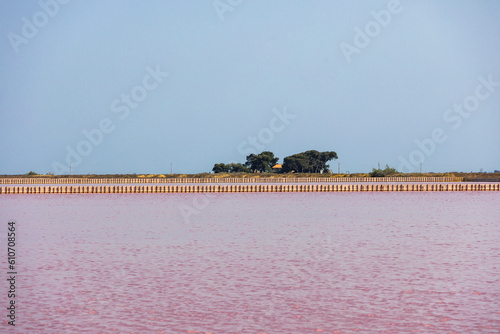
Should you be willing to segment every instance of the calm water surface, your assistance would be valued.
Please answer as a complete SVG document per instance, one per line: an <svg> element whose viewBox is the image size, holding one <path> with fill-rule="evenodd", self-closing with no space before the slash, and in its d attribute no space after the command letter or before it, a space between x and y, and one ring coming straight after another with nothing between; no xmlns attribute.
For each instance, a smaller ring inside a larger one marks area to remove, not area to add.
<svg viewBox="0 0 500 334"><path fill-rule="evenodd" d="M0 198L0 215L3 220L0 241L5 245L7 219L16 219L18 227L18 324L12 333L367 333L500 333L500 194L491 192L421 193L250 193L214 194L155 194L5 195ZM6 256L1 256L2 274L6 272ZM1 292L1 305L7 305L7 295ZM3 278L0 290L7 291Z"/></svg>

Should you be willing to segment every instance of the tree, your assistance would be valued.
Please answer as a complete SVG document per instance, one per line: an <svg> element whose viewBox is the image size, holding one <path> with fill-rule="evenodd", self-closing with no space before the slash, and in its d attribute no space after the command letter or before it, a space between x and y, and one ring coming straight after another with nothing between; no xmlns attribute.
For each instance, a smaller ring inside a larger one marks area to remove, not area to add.
<svg viewBox="0 0 500 334"><path fill-rule="evenodd" d="M228 163L230 164L218 163L220 164L215 164L212 170L215 173L232 173L245 172L249 172L249 169L244 165L240 163Z"/></svg>
<svg viewBox="0 0 500 334"><path fill-rule="evenodd" d="M311 150L301 153L295 154L284 159L283 167L282 172L287 172L317 173L329 171L329 165L325 164L329 161L334 159L338 159L336 152L330 151L323 152L319 152L315 150Z"/></svg>
<svg viewBox="0 0 500 334"><path fill-rule="evenodd" d="M249 169L244 165L240 163L231 163L225 166L228 167L229 172L233 173L244 172L249 172Z"/></svg>
<svg viewBox="0 0 500 334"><path fill-rule="evenodd" d="M218 163L220 164L215 164L212 170L215 173L224 173L229 171L229 169L227 165L223 163Z"/></svg>
<svg viewBox="0 0 500 334"><path fill-rule="evenodd" d="M277 164L279 158L275 157L273 153L269 151L265 151L257 155L251 154L246 157L245 165L252 171L265 172L271 172L273 166Z"/></svg>
<svg viewBox="0 0 500 334"><path fill-rule="evenodd" d="M370 174L371 177L384 177L390 175L396 174L400 173L394 168L390 168L386 163L386 165L385 169L377 169L373 168L371 173Z"/></svg>

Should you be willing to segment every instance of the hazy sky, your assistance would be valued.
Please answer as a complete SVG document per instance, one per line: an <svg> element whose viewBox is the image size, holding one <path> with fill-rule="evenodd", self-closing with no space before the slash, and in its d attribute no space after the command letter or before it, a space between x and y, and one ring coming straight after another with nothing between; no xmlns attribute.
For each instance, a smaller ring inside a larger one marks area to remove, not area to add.
<svg viewBox="0 0 500 334"><path fill-rule="evenodd" d="M128 1L59 0L25 1L0 0L0 174L13 174L29 172L67 174L70 161L73 174L101 173L169 173L171 162L175 173L193 173L210 171L216 162L244 162L247 154L269 150L281 158L310 149L336 151L340 158L330 165L335 172L339 161L343 172L368 172L380 162L407 171L411 169L418 171L422 161L424 171L492 171L500 168L500 6L499 0L417 1L278 0Z"/></svg>

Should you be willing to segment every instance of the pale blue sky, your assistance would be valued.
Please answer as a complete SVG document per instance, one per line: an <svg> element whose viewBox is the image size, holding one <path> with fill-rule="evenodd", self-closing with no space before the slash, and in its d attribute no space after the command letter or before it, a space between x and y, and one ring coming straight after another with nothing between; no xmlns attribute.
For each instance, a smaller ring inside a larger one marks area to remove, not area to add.
<svg viewBox="0 0 500 334"><path fill-rule="evenodd" d="M66 1L0 1L0 174L66 172L70 160L74 174L102 173L169 173L171 162L175 173L193 173L210 171L216 162L243 162L250 151L270 150L280 158L311 149L336 151L340 159L331 165L335 172L339 161L343 171L368 172L379 163L417 171L422 160L424 171L472 171L500 169L500 83L500 42L500 1L482 1L346 1L245 0L161 1ZM454 105L464 104L471 110L453 111ZM100 135L94 130L101 126L107 132ZM93 133L92 141L86 138L84 130ZM380 14L378 24L372 11Z"/></svg>

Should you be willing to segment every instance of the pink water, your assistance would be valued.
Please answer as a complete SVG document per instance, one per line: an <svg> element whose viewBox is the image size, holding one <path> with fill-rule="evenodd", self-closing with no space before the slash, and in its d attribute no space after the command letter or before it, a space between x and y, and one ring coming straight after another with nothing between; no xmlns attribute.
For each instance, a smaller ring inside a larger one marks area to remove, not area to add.
<svg viewBox="0 0 500 334"><path fill-rule="evenodd" d="M5 326L6 318L2 313L0 332L17 333L376 333L500 333L500 194L491 192L423 193L388 193L121 194L41 195L8 195L0 197L0 242L5 245L7 219L16 219L18 227L18 308L16 329ZM7 305L6 286L3 278L0 287L1 310ZM1 256L1 273L6 273L6 254Z"/></svg>

